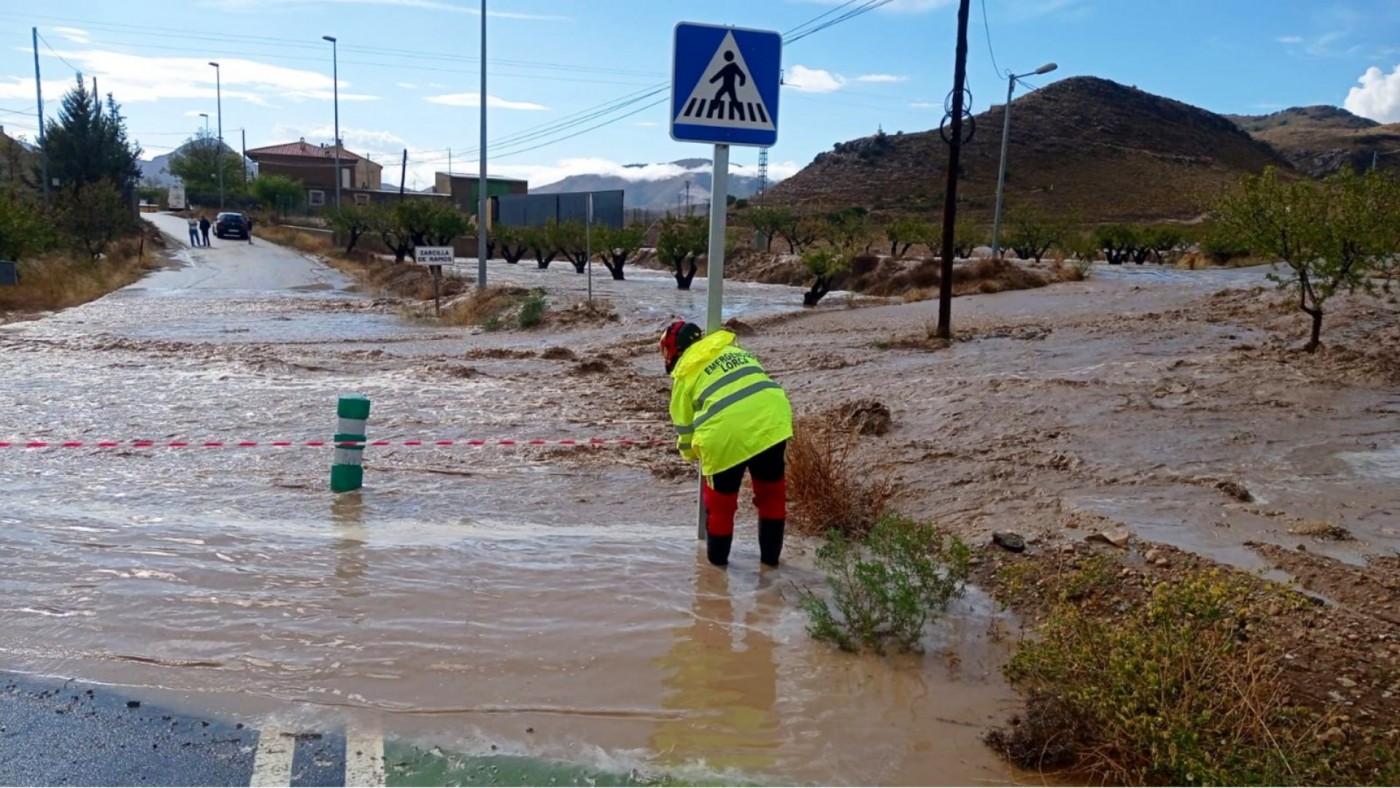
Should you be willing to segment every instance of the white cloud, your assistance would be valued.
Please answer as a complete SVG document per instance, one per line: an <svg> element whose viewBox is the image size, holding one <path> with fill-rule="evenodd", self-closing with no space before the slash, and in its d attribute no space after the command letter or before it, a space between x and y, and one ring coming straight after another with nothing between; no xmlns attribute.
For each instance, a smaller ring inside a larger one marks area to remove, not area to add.
<svg viewBox="0 0 1400 788"><path fill-rule="evenodd" d="M1400 122L1400 64L1388 75L1380 68L1372 66L1359 79L1360 86L1351 88L1344 103L1345 109L1357 115L1384 123Z"/></svg>
<svg viewBox="0 0 1400 788"><path fill-rule="evenodd" d="M188 117L199 117L204 114L209 114L196 110L188 110L183 113L183 116Z"/></svg>
<svg viewBox="0 0 1400 788"><path fill-rule="evenodd" d="M406 90L418 90L419 86L415 84L406 82L397 82L396 87Z"/></svg>
<svg viewBox="0 0 1400 788"><path fill-rule="evenodd" d="M152 102L167 99L216 99L216 74L205 59L181 57L152 57L101 50L58 51L57 55L81 68L87 77L97 76L101 94L112 93L119 103ZM222 58L223 97L268 106L270 98L298 101L333 99L333 82L330 76L318 72L276 66L250 60ZM23 80L16 78L12 83L0 82L0 98L33 97L32 81L20 90ZM375 101L377 96L344 92L347 82L341 80L340 101ZM68 80L56 84L54 95L60 95L72 85ZM52 90L46 81L44 88L46 95ZM54 56L41 51L41 55Z"/></svg>
<svg viewBox="0 0 1400 788"><path fill-rule="evenodd" d="M373 130L342 127L340 133L346 147L354 152L360 153L365 152L396 153L409 146L407 140L387 130ZM277 123L273 130L273 138L287 143L302 138L329 144L334 138L334 124L321 124Z"/></svg>
<svg viewBox="0 0 1400 788"><path fill-rule="evenodd" d="M783 85L797 91L813 93L827 93L837 91L847 83L844 78L822 69L812 69L796 64L784 74Z"/></svg>
<svg viewBox="0 0 1400 788"><path fill-rule="evenodd" d="M490 164L490 175L527 180L533 188L553 183L574 175L594 175L615 176L631 182L641 182L663 180L685 175L711 172L709 164L689 169L672 164L649 164L632 166L602 158L570 158L559 160L552 164ZM410 187L415 179L423 185L431 184L434 171L446 171L446 163L437 159L416 161L411 151L407 179ZM802 168L798 163L789 161L769 163L769 181L774 182L791 176ZM400 169L396 161L385 162L384 181L397 183ZM453 164L456 173L476 173L479 165L474 160L459 161ZM758 169L752 166L731 165L731 174L755 177Z"/></svg>
<svg viewBox="0 0 1400 788"><path fill-rule="evenodd" d="M469 3L451 3L440 0L210 0L210 4L225 10L246 11L257 11L272 7L328 5L382 6L430 11L439 11L479 15L479 7ZM567 21L568 17L496 10L488 8L486 16L496 18L544 21Z"/></svg>
<svg viewBox="0 0 1400 788"><path fill-rule="evenodd" d="M909 104L909 107L915 109L938 109L944 106L936 102L926 101L914 101Z"/></svg>
<svg viewBox="0 0 1400 788"><path fill-rule="evenodd" d="M448 106L465 107L478 107L480 103L479 93L473 92L465 92L424 97L424 101ZM487 94L487 108L492 108L527 111L543 111L549 109L543 105L537 103L525 101L514 101Z"/></svg>
<svg viewBox="0 0 1400 788"><path fill-rule="evenodd" d="M1291 45L1303 43L1304 39L1302 36L1295 35L1281 36L1277 40L1279 43Z"/></svg>
<svg viewBox="0 0 1400 788"><path fill-rule="evenodd" d="M87 31L79 28L67 27L57 27L53 30L60 36L71 42L85 45L90 43L90 37Z"/></svg>
<svg viewBox="0 0 1400 788"><path fill-rule="evenodd" d="M644 127L646 128L655 127L659 125L656 121L638 121L631 125L639 127Z"/></svg>
<svg viewBox="0 0 1400 788"><path fill-rule="evenodd" d="M881 83L885 84L906 82L909 78L903 75L879 74L869 74L856 77L854 81L865 83Z"/></svg>

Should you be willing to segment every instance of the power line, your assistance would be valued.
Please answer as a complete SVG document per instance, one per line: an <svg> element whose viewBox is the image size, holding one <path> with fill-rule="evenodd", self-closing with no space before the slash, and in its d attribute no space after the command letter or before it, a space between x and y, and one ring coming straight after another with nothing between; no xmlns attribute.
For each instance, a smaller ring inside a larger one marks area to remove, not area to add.
<svg viewBox="0 0 1400 788"><path fill-rule="evenodd" d="M65 59L47 40L41 33L37 35L53 55L57 57L65 64L76 73L80 73L84 70L75 66Z"/></svg>
<svg viewBox="0 0 1400 788"><path fill-rule="evenodd" d="M999 75L1002 73L995 57L988 19L986 0L981 0L981 6L988 49L994 68L994 72Z"/></svg>

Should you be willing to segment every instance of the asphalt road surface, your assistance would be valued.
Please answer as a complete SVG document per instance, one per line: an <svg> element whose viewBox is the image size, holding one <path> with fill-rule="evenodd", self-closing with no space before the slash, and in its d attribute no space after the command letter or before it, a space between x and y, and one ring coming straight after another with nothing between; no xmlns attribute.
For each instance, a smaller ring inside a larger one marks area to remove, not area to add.
<svg viewBox="0 0 1400 788"><path fill-rule="evenodd" d="M346 277L295 251L274 245L254 237L251 244L247 240L235 239L220 240L214 237L211 228L210 247L190 247L186 220L173 214L147 214L148 219L177 243L176 257L185 265L156 272L137 283L136 287L152 290L246 290L337 289L351 284Z"/></svg>

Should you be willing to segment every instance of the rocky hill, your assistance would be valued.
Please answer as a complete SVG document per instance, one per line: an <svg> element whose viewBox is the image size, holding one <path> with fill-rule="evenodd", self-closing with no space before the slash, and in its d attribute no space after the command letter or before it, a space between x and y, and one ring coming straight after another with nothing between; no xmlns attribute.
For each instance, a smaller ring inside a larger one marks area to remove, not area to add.
<svg viewBox="0 0 1400 788"><path fill-rule="evenodd" d="M711 191L711 161L707 159L684 159L664 165L627 165L638 172L636 177L596 174L575 175L545 186L530 188L533 193L551 193L623 189L625 209L644 209L661 211L685 205L688 180L690 203L696 206L709 203ZM758 181L756 168L731 164L727 192L739 198L749 197L758 190Z"/></svg>
<svg viewBox="0 0 1400 788"><path fill-rule="evenodd" d="M1345 165L1364 170L1371 167L1375 152L1400 150L1400 124L1382 125L1339 108L1326 105L1294 108L1263 116L1230 116L1231 120L1256 138L1272 146L1299 170L1314 177L1320 177L1333 173ZM1374 160L1380 166L1400 169L1400 160L1395 156L1384 156Z"/></svg>
<svg viewBox="0 0 1400 788"><path fill-rule="evenodd" d="M1014 100L1006 188L1008 210L1024 205L1089 221L1149 221L1193 218L1244 173L1258 173L1267 165L1293 169L1278 152L1221 115L1103 79L1074 76ZM948 150L936 131L868 137L841 144L768 192L770 201L821 206L860 204L879 209L933 212L942 204ZM976 134L963 150L959 202L973 217L987 221L993 212L1004 108L999 106L975 116Z"/></svg>

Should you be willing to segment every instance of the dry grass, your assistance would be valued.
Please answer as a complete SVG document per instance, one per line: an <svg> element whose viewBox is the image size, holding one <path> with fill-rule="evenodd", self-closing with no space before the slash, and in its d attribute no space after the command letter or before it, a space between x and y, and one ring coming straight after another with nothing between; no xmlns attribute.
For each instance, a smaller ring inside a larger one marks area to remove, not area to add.
<svg viewBox="0 0 1400 788"><path fill-rule="evenodd" d="M408 262L398 263L381 256L358 250L348 255L335 246L331 234L275 225L254 225L254 234L270 242L324 258L329 265L351 276L370 292L424 301L434 298L434 287L431 274L427 267ZM443 277L441 283L441 296L446 299L463 293L470 280L459 277Z"/></svg>
<svg viewBox="0 0 1400 788"><path fill-rule="evenodd" d="M520 307L532 293L523 287L488 287L482 291L476 291L458 300L444 308L440 322L446 325L465 326L481 326L491 330L502 328L511 312L518 311Z"/></svg>
<svg viewBox="0 0 1400 788"><path fill-rule="evenodd" d="M892 480L855 461L853 455L859 436L849 429L830 427L811 417L797 420L787 451L787 481L791 503L790 520L798 533L823 534L834 529L851 538L859 538L865 535L885 511L893 490Z"/></svg>
<svg viewBox="0 0 1400 788"><path fill-rule="evenodd" d="M292 248L305 253L323 255L329 255L337 251L331 234L297 229L277 225L254 224L254 235L279 245Z"/></svg>
<svg viewBox="0 0 1400 788"><path fill-rule="evenodd" d="M155 266L157 251L149 241L143 245L142 237L132 237L112 244L103 259L96 261L56 254L21 262L19 266L21 280L18 286L0 288L0 312L41 312L68 308L94 300L136 281Z"/></svg>

